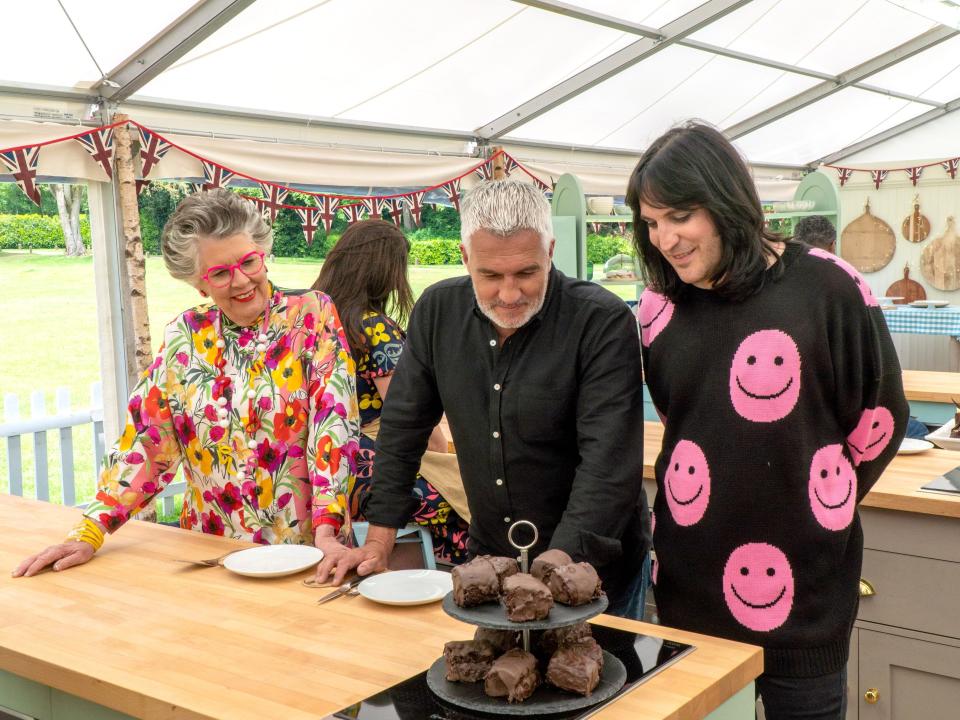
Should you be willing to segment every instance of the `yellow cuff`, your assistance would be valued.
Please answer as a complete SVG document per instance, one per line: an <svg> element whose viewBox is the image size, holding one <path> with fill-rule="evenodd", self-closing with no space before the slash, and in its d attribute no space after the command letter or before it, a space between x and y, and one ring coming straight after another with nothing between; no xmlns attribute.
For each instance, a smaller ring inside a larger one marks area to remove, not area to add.
<svg viewBox="0 0 960 720"><path fill-rule="evenodd" d="M87 517L84 517L67 535L66 540L85 542L93 547L95 551L100 549L104 541L104 533L94 521Z"/></svg>

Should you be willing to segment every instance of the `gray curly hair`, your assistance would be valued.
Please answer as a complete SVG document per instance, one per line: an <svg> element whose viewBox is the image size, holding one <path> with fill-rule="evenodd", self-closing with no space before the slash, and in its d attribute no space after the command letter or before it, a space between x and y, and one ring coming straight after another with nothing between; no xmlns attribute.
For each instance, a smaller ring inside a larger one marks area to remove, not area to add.
<svg viewBox="0 0 960 720"><path fill-rule="evenodd" d="M207 191L194 193L182 200L166 223L161 237L161 249L166 267L172 277L193 284L197 281L199 273L198 249L197 244L200 238L222 239L241 233L247 233L256 245L267 255L271 252L273 241L272 230L263 219L254 203L227 189L218 188Z"/></svg>
<svg viewBox="0 0 960 720"><path fill-rule="evenodd" d="M461 240L464 246L469 249L471 236L479 230L484 230L505 238L523 230L532 230L540 235L545 251L549 248L553 235L550 205L540 190L530 183L508 180L496 180L480 183L466 195L461 208Z"/></svg>

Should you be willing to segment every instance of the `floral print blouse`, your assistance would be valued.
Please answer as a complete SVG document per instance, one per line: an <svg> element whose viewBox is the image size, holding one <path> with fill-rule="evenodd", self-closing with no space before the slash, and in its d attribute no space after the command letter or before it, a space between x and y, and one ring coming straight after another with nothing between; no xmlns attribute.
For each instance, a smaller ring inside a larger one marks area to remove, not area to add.
<svg viewBox="0 0 960 720"><path fill-rule="evenodd" d="M180 521L183 528L266 544L313 544L313 530L324 522L340 529L356 469L360 417L355 394L355 367L336 309L328 297L314 291L282 291L274 288L267 321L262 317L252 328L239 327L221 315L216 305L203 305L183 313L167 326L159 355L145 372L129 400L126 428L107 456L95 500L84 513L113 532L154 498L182 466L187 484ZM219 326L223 337L223 376L217 371ZM224 408L217 400L222 394L232 401Z"/></svg>

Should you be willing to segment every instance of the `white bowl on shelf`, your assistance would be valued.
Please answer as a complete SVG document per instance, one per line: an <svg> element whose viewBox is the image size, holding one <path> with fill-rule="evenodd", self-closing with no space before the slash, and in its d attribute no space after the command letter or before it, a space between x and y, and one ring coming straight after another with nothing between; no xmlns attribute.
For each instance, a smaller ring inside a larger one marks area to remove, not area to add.
<svg viewBox="0 0 960 720"><path fill-rule="evenodd" d="M925 439L933 443L943 449L956 451L960 451L960 438L950 438L950 432L954 425L954 419L950 419L948 422L936 430L925 436Z"/></svg>
<svg viewBox="0 0 960 720"><path fill-rule="evenodd" d="M614 199L612 196L598 196L589 198L588 197L587 204L590 214L599 215L610 215L613 213Z"/></svg>

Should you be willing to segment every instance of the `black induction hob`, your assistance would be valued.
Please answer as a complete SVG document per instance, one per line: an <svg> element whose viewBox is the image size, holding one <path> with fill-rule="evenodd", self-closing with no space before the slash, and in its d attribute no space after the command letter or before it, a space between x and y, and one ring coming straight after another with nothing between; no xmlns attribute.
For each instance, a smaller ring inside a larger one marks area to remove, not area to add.
<svg viewBox="0 0 960 720"><path fill-rule="evenodd" d="M529 715L503 715L464 710L441 701L428 689L425 671L329 716L324 720L490 720L494 718L529 717ZM623 688L610 699L600 704L567 713L549 715L554 720L577 720L589 717L624 693L645 681L693 650L693 646L598 625L591 625L594 637L603 648L621 660L627 670L627 679Z"/></svg>

